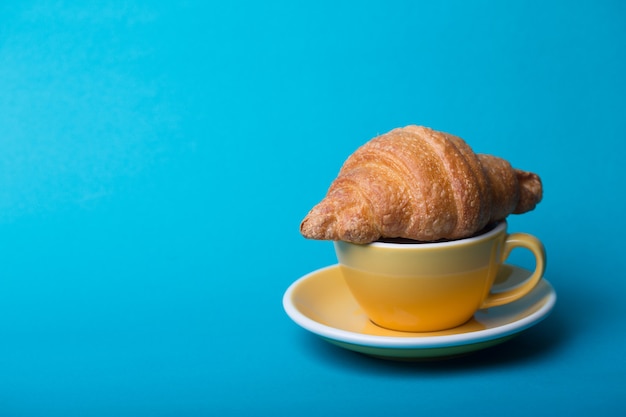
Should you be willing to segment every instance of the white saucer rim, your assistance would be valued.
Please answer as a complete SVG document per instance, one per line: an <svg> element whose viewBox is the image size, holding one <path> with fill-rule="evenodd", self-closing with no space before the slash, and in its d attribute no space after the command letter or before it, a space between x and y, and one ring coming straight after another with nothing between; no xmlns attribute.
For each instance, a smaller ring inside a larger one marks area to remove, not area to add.
<svg viewBox="0 0 626 417"><path fill-rule="evenodd" d="M283 307L288 316L297 324L303 328L324 338L330 339L345 343L363 346L399 349L423 349L453 347L501 339L523 331L535 325L545 318L552 310L556 302L556 292L550 283L545 278L541 280L547 287L547 293L544 304L537 310L525 317L500 326L466 333L434 336L422 335L414 337L402 337L369 335L335 328L318 322L301 313L293 303L293 293L297 287L312 276L338 267L335 263L308 273L292 283L285 292L283 298ZM523 268L511 265L516 268Z"/></svg>

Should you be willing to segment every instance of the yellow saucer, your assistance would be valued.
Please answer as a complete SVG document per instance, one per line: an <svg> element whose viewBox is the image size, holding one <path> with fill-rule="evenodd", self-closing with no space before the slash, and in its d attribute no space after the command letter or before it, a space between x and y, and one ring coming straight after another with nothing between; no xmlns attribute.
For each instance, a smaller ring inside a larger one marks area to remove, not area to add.
<svg viewBox="0 0 626 417"><path fill-rule="evenodd" d="M369 320L354 299L345 284L338 266L334 265L307 274L293 283L284 294L283 305L288 316L301 327L340 347L378 357L398 359L412 359L445 357L467 353L503 342L539 322L549 314L556 301L555 291L548 281L543 279L526 297L506 305L478 311L472 320L456 328L443 331L423 333L400 332L379 327ZM531 272L522 268L504 264L498 274L494 291L511 287L525 280Z"/></svg>

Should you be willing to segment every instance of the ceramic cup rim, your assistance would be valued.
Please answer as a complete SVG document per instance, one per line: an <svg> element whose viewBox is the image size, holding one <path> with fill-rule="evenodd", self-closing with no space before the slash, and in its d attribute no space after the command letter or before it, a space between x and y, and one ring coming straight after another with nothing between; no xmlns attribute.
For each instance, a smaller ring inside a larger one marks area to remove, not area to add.
<svg viewBox="0 0 626 417"><path fill-rule="evenodd" d="M364 245L378 248L388 248L398 250L414 250L419 248L423 249L444 248L462 246L490 239L494 236L507 231L507 220L501 220L491 229L484 233L470 237L456 240L437 242L427 242L405 243L386 242L376 241Z"/></svg>

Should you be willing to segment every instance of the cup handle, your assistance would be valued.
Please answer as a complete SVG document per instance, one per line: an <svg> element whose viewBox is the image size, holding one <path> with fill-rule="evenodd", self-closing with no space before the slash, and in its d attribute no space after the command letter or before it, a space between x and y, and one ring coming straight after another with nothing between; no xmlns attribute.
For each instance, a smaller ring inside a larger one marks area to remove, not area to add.
<svg viewBox="0 0 626 417"><path fill-rule="evenodd" d="M517 300L529 293L538 283L542 278L545 272L546 260L545 248L539 239L531 235L524 233L512 233L507 236L503 249L501 262L506 260L514 248L519 247L525 248L529 250L534 254L536 262L536 266L534 271L529 278L514 288L497 293L490 293L479 308L483 309L503 305Z"/></svg>

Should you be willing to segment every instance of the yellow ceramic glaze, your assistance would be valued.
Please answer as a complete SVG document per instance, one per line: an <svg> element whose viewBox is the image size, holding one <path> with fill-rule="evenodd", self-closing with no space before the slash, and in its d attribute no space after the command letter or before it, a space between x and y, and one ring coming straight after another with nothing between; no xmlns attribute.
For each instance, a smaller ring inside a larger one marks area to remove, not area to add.
<svg viewBox="0 0 626 417"><path fill-rule="evenodd" d="M431 332L409 332L392 330L375 325L356 301L346 284L339 265L333 265L307 274L290 285L283 298L283 304L286 312L297 324L330 342L343 348L369 355L397 360L422 360L461 355L501 343L543 320L551 311L556 301L554 289L546 279L542 279L530 293L514 302L487 310L478 310L470 320L455 328ZM498 270L493 291L497 292L520 285L531 275L531 271L504 263Z"/></svg>
<svg viewBox="0 0 626 417"><path fill-rule="evenodd" d="M371 320L380 326L395 330L414 332L436 331L456 327L468 321L477 310L509 303L522 297L532 290L543 276L545 265L545 251L540 241L531 235L518 233L507 235L506 223L502 222L489 232L473 238L439 243L375 243L361 245L344 242L334 242L343 277L352 294ZM516 287L497 293L490 292L498 270L514 247L528 248L536 257L536 268L528 279Z"/></svg>

